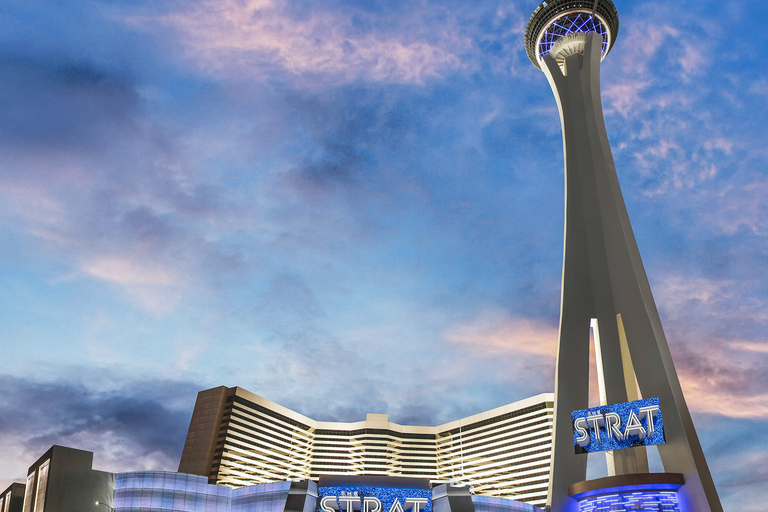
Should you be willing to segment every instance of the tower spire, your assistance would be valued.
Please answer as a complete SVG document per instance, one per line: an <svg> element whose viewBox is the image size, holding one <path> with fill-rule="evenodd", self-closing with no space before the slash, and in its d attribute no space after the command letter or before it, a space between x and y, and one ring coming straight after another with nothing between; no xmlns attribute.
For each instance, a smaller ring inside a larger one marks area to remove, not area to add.
<svg viewBox="0 0 768 512"><path fill-rule="evenodd" d="M679 492L680 500L689 502L693 511L723 511L687 407L638 250L619 185L605 127L600 96L600 64L614 44L619 26L617 12L611 0L598 0L591 6L582 0L555 0L538 5L528 23L525 36L526 51L533 64L545 73L557 102L562 127L565 164L565 237L558 350L556 366L554 427L548 503L553 512L572 510L576 503L568 489L585 483L587 455L574 448L574 426L571 413L588 407L589 377L589 326L599 329L599 361L606 404L616 404L636 399L635 378L643 398L657 397L667 442L657 445L666 473L684 482ZM611 472L622 482L632 481L632 476L649 472L643 446L612 450ZM597 416L592 417L593 429L598 430ZM649 415L649 429L652 433L653 420Z"/></svg>

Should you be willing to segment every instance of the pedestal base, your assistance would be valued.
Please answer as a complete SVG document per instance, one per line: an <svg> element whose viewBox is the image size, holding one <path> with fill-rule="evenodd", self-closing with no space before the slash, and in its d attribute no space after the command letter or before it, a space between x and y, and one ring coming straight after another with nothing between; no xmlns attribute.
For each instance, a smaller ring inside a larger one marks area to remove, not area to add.
<svg viewBox="0 0 768 512"><path fill-rule="evenodd" d="M590 512L607 511L616 512L633 511L686 512L688 507L684 506L677 491L684 485L683 475L676 473L642 473L615 476L580 482L569 486L568 493L571 498L577 501L579 512Z"/></svg>

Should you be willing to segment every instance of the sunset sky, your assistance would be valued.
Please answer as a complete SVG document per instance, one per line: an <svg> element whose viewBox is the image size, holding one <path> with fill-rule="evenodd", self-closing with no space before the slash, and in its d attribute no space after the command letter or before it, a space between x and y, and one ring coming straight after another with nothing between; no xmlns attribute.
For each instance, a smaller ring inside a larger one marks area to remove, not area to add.
<svg viewBox="0 0 768 512"><path fill-rule="evenodd" d="M522 35L536 0L2 0L0 12L0 489L25 477L27 468L53 443L94 451L97 470L176 470L197 391L218 385L239 386L318 420L362 421L367 413L388 413L392 422L437 425L553 389L563 238L563 154L556 103L545 77L526 58ZM602 65L602 93L607 129L628 209L683 388L726 511L765 512L768 495L768 69L763 35L751 22L768 17L768 3L758 0L615 1L621 23L616 45Z"/></svg>

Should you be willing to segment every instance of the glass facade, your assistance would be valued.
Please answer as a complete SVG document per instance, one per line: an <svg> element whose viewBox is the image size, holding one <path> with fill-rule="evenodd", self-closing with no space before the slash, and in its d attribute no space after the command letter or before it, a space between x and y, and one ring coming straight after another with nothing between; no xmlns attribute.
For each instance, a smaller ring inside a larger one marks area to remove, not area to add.
<svg viewBox="0 0 768 512"><path fill-rule="evenodd" d="M230 512L283 512L285 507L287 497L290 486L290 481L283 481L244 487L232 490L231 507Z"/></svg>
<svg viewBox="0 0 768 512"><path fill-rule="evenodd" d="M530 504L505 498L488 496L474 495L471 498L476 512L540 512L542 510Z"/></svg>
<svg viewBox="0 0 768 512"><path fill-rule="evenodd" d="M150 471L117 474L114 507L117 512L283 512L291 482L280 482L257 485L235 489L229 487L209 484L207 477L179 473Z"/></svg>

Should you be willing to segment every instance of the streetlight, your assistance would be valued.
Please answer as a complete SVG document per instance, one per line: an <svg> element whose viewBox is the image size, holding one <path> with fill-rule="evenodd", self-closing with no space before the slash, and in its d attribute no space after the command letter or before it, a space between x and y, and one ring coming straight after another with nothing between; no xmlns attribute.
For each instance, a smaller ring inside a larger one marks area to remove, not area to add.
<svg viewBox="0 0 768 512"><path fill-rule="evenodd" d="M115 508L105 503L99 502L100 501L95 501L95 505L101 505L107 507L110 511L111 512L115 512Z"/></svg>

